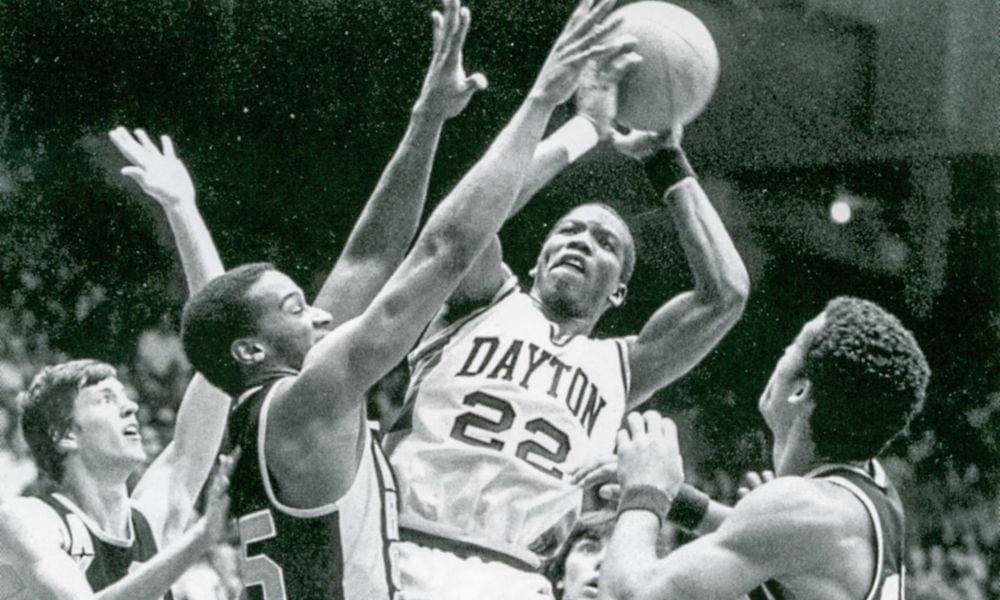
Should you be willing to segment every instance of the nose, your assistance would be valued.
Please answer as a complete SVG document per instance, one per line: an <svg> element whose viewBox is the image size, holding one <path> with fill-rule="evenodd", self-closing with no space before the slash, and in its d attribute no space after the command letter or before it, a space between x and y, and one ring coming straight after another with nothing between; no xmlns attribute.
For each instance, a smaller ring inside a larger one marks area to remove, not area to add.
<svg viewBox="0 0 1000 600"><path fill-rule="evenodd" d="M328 327L332 322L332 316L326 310L311 306L309 308L314 327L318 329L322 329Z"/></svg>
<svg viewBox="0 0 1000 600"><path fill-rule="evenodd" d="M573 237L567 244L567 248L575 250L589 256L592 254L592 247L590 241L589 235L584 232Z"/></svg>
<svg viewBox="0 0 1000 600"><path fill-rule="evenodd" d="M129 417L135 414L138 409L138 405L135 401L125 395L121 403L122 409L122 413L123 417Z"/></svg>

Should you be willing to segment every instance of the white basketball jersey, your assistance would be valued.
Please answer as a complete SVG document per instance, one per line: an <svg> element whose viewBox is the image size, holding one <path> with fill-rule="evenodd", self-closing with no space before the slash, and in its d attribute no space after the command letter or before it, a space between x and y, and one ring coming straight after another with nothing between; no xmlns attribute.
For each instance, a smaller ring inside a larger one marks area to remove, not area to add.
<svg viewBox="0 0 1000 600"><path fill-rule="evenodd" d="M401 527L479 546L537 565L541 555L555 550L571 529L581 507L582 491L568 482L567 473L596 457L612 453L625 408L629 381L627 345L623 339L598 340L582 336L559 338L557 328L511 278L491 304L423 341L410 357L412 375L407 397L410 412L386 443L400 485Z"/></svg>

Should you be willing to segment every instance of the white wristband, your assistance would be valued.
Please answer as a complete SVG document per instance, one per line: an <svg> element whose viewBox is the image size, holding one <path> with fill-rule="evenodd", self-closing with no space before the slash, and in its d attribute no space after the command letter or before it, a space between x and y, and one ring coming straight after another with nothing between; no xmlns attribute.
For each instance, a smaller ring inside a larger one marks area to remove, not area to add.
<svg viewBox="0 0 1000 600"><path fill-rule="evenodd" d="M572 163L599 143L599 136L596 128L592 122L585 117L577 115L570 119L550 136L550 141L559 144L565 148L568 156L568 162Z"/></svg>

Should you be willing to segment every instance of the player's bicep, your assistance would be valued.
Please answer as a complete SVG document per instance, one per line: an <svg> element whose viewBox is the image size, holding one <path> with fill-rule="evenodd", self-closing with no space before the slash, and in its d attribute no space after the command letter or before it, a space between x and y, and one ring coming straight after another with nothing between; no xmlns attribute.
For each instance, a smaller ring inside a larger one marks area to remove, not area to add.
<svg viewBox="0 0 1000 600"><path fill-rule="evenodd" d="M509 268L503 263L501 246L498 237L494 236L494 240L487 245L468 272L446 301L449 309L465 312L461 308L482 305L489 301L496 293L510 274Z"/></svg>
<svg viewBox="0 0 1000 600"><path fill-rule="evenodd" d="M629 400L629 409L634 408L658 390L676 380L691 370L715 347L732 325L731 319L715 305L699 301L694 292L685 292L673 298L654 313L639 335L629 340L629 358L631 377Z"/></svg>
<svg viewBox="0 0 1000 600"><path fill-rule="evenodd" d="M773 569L764 551L747 553L730 545L721 535L710 534L680 547L656 564L647 577L639 580L645 582L635 596L636 600L671 598L737 599L768 580Z"/></svg>

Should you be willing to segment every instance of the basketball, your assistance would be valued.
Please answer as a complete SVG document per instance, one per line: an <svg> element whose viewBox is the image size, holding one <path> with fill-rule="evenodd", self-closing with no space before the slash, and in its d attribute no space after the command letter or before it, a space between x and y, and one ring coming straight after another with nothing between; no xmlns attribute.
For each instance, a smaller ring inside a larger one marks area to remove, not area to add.
<svg viewBox="0 0 1000 600"><path fill-rule="evenodd" d="M635 52L643 57L643 61L628 73L620 83L618 120L632 129L663 131L677 124L688 124L700 114L713 95L719 77L719 59L717 49L709 31L694 14L676 5L656 0L646 0L624 6L612 13L609 18L622 18L619 33L632 35L638 40Z"/></svg>

